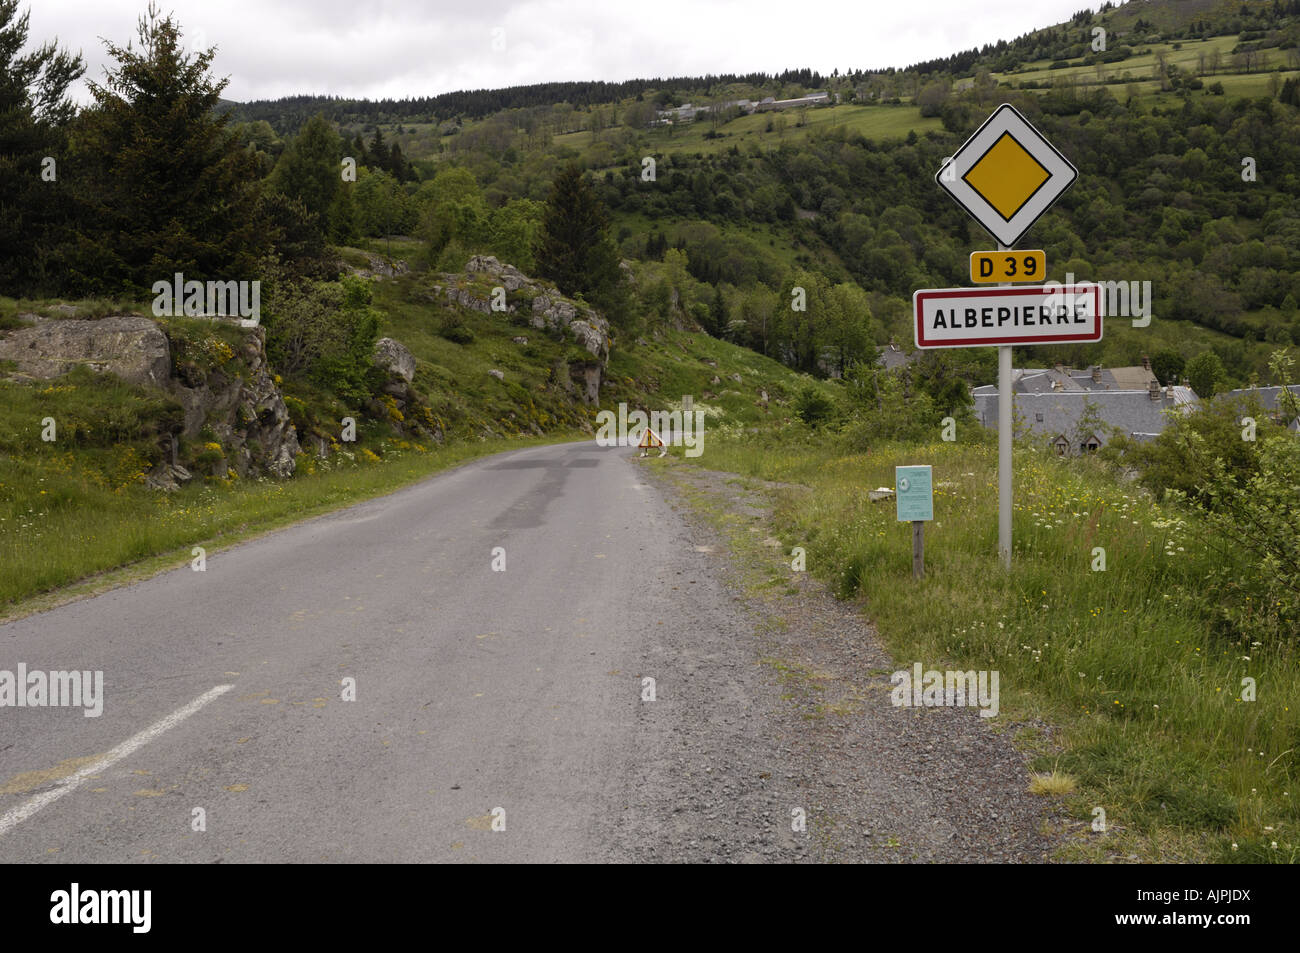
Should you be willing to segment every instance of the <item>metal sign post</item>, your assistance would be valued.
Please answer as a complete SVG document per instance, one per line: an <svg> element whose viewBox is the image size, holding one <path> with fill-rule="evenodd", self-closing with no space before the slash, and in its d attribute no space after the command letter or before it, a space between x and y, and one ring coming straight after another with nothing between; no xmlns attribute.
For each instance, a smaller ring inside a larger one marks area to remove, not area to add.
<svg viewBox="0 0 1300 953"><path fill-rule="evenodd" d="M912 521L913 533L913 577L919 579L924 575L924 521Z"/></svg>
<svg viewBox="0 0 1300 953"><path fill-rule="evenodd" d="M918 466L896 466L896 513L898 522L911 522L913 533L913 578L922 578L924 571L924 522L933 519L933 499L932 468L928 465Z"/></svg>
<svg viewBox="0 0 1300 953"><path fill-rule="evenodd" d="M998 349L999 427L999 512L998 553L1005 569L1011 569L1012 524L1012 345L1000 345ZM1010 249L999 241L999 251L1005 251ZM998 287L1011 287L1010 283L1001 283Z"/></svg>

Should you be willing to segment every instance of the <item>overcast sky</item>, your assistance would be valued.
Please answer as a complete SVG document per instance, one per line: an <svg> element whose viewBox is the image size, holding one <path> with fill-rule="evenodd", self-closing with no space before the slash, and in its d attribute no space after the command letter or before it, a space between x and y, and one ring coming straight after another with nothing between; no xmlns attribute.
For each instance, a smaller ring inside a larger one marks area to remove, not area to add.
<svg viewBox="0 0 1300 953"><path fill-rule="evenodd" d="M298 94L327 94L366 98L426 96L449 91L570 80L609 80L712 73L776 72L805 66L828 73L833 69L902 67L1062 21L1089 4L1086 0L787 0L602 0L528 0L159 0L161 10L174 12L188 41L219 47L214 70L231 79L224 97L242 101ZM102 79L106 59L101 37L125 44L148 0L22 0L31 13L31 42L57 37L62 45L83 53L89 78Z"/></svg>

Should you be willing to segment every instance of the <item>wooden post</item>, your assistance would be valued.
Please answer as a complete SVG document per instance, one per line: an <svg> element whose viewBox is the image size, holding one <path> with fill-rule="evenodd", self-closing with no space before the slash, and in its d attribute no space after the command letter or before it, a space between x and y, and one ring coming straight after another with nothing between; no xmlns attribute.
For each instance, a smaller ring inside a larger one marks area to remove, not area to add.
<svg viewBox="0 0 1300 953"><path fill-rule="evenodd" d="M924 521L913 521L913 578L921 578L924 574Z"/></svg>

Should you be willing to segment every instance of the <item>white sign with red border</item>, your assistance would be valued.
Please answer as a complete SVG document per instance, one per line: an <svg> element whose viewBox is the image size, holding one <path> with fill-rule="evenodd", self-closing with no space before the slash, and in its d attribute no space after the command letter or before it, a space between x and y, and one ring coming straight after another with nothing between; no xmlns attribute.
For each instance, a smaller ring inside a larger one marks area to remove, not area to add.
<svg viewBox="0 0 1300 953"><path fill-rule="evenodd" d="M1046 285L997 288L958 288L917 290L914 294L915 340L917 348L962 347L1096 342L1102 338L1100 285L1086 283L1064 286L1050 282Z"/></svg>

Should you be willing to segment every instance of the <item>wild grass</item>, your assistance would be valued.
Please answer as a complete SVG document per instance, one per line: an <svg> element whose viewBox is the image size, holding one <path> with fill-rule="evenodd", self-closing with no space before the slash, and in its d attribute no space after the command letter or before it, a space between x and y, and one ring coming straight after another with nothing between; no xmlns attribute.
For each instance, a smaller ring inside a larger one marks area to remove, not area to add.
<svg viewBox="0 0 1300 953"><path fill-rule="evenodd" d="M806 547L809 570L826 579L842 597L859 600L898 662L1000 671L1003 719L1041 719L1058 726L1052 751L1039 751L1033 766L1037 774L1068 773L1079 786L1065 801L1080 826L1070 856L1094 859L1135 854L1147 860L1293 862L1300 858L1296 808L1300 703L1296 640L1265 645L1214 634L1191 598L1214 561L1193 515L1159 507L1132 485L1115 482L1095 461L1049 457L1028 448L1016 450L1013 569L1004 573L997 559L997 447L985 445L876 446L854 453L837 443L713 440L697 464L771 480L803 484L813 491L781 493L776 516L784 545ZM868 503L866 489L894 485L895 465L933 465L936 519L925 527L925 578L911 579L911 531L888 502ZM1091 831L1094 807L1105 808L1109 832ZM1255 679L1256 701L1243 700L1247 678Z"/></svg>

